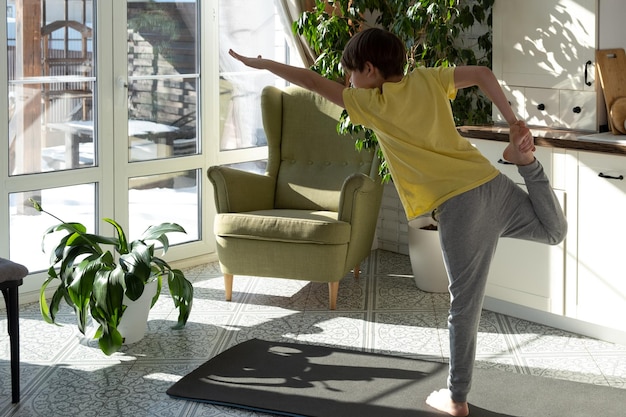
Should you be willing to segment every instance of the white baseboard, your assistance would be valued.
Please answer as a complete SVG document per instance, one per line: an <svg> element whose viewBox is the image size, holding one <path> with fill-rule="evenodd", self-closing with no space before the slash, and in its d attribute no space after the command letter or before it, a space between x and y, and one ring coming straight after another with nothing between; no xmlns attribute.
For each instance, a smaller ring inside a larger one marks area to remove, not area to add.
<svg viewBox="0 0 626 417"><path fill-rule="evenodd" d="M617 344L626 345L626 331L618 330L568 317L558 315L541 311L504 301L499 300L489 297L485 297L483 308L490 311L515 317L585 336Z"/></svg>

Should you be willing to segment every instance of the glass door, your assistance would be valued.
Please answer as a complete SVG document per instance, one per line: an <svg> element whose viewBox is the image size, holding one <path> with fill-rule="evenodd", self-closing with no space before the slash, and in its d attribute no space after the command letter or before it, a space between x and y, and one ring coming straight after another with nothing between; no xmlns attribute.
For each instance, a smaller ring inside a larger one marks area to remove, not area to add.
<svg viewBox="0 0 626 417"><path fill-rule="evenodd" d="M0 117L0 128L9 134L0 163L0 178L3 182L2 197L6 203L0 206L0 221L9 226L0 240L0 254L26 265L38 278L26 280L22 291L35 291L41 283L50 258L40 250L40 239L46 229L60 221L35 211L28 202L31 197L62 220L82 222L88 229L113 234L113 230L102 218L113 217L127 229L130 239L137 238L149 225L164 222L177 222L186 229L187 234L171 235L168 261L212 253L214 242L206 221L207 209L202 205L207 190L202 174L210 164L201 147L200 68L200 2L188 0L7 0L6 17L0 24L5 40L0 46L7 55L7 62L0 70L0 95L6 94L5 117Z"/></svg>
<svg viewBox="0 0 626 417"><path fill-rule="evenodd" d="M94 18L93 0L62 1L58 0L14 0L7 4L7 52L9 123L9 175L14 176L97 166L94 150L94 101L95 89Z"/></svg>
<svg viewBox="0 0 626 417"><path fill-rule="evenodd" d="M199 90L200 84L199 51L199 2L192 0L129 0L125 2L126 18L125 28L115 33L125 35L125 57L115 55L115 60L124 64L115 67L117 84L116 95L115 118L125 120L124 145L116 149L116 167L121 160L117 172L119 189L126 189L127 203L118 205L117 210L121 218L128 217L131 236L138 236L151 224L163 222L177 222L186 229L187 235L171 235L172 243L192 242L201 240L201 195L204 164L199 132Z"/></svg>
<svg viewBox="0 0 626 417"><path fill-rule="evenodd" d="M6 65L1 71L4 81L1 94L7 97L5 118L0 122L0 128L8 133L1 174L5 186L2 190L3 204L0 211L3 224L2 249L13 260L27 266L31 272L47 269L49 257L40 250L40 241L46 228L60 221L50 216L34 211L28 199L37 200L48 211L66 221L81 222L92 231L96 226L96 219L99 213L106 212L106 208L98 206L99 195L104 189L100 185L105 174L98 152L98 135L95 128L98 112L98 93L96 41L95 2L91 0L8 0L6 10L5 42L1 44L7 55ZM36 290L44 279L24 280L24 290Z"/></svg>

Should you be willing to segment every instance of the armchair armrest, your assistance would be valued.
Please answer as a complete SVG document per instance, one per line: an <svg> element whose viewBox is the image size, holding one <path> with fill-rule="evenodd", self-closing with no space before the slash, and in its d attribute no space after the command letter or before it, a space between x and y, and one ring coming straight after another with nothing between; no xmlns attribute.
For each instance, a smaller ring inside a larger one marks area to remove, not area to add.
<svg viewBox="0 0 626 417"><path fill-rule="evenodd" d="M350 243L346 257L347 266L355 266L370 253L378 218L383 191L383 185L377 175L374 179L360 172L349 177L343 184L338 216L339 220L351 223L351 230Z"/></svg>
<svg viewBox="0 0 626 417"><path fill-rule="evenodd" d="M341 196L339 206L339 220L351 223L356 221L374 218L376 223L382 195L382 185L379 180L377 181L362 173L358 173L352 175L346 179L342 187Z"/></svg>
<svg viewBox="0 0 626 417"><path fill-rule="evenodd" d="M275 185L274 179L268 176L235 169L230 167L220 166L212 166L207 170L207 175L214 188L214 195L217 213L242 212L267 209L273 208Z"/></svg>

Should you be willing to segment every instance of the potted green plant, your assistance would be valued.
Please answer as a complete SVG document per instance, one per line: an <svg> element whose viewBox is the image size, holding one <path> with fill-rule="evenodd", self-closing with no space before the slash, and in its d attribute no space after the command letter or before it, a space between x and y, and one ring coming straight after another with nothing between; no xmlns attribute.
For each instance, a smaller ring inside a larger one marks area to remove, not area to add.
<svg viewBox="0 0 626 417"><path fill-rule="evenodd" d="M40 291L40 310L45 322L54 323L62 300L75 309L80 332L86 334L89 314L98 327L94 336L101 350L108 355L118 351L125 341L119 330L120 324L129 304L142 296L147 286L156 284L156 291L148 305L148 310L155 304L160 294L163 277L167 276L169 290L179 314L175 330L184 327L191 311L193 296L193 287L180 270L171 268L167 262L155 255L155 242L161 242L163 253L169 248L168 232L186 232L179 224L165 223L149 227L139 239L128 242L124 230L115 220L108 218L102 219L114 227L117 236L111 237L88 233L83 223L67 222L44 210L38 202L32 199L31 203L36 210L47 214L61 222L47 229L42 238L42 250L46 239L53 235L59 238L51 254L47 280L42 284ZM52 282L59 282L49 304L46 298L46 290ZM117 256L110 251L103 249L102 245L113 246Z"/></svg>

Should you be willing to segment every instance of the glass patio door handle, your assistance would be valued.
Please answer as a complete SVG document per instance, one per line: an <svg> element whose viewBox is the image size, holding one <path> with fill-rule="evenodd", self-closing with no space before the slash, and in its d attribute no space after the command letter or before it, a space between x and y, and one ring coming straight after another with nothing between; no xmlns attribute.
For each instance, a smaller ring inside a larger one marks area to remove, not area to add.
<svg viewBox="0 0 626 417"><path fill-rule="evenodd" d="M128 84L127 80L123 77L122 76L118 76L116 80L116 84L118 88L128 89Z"/></svg>

